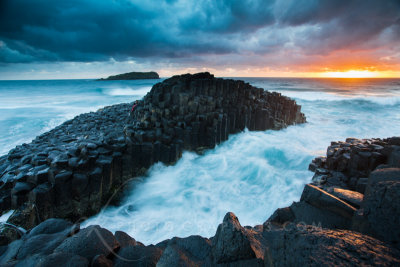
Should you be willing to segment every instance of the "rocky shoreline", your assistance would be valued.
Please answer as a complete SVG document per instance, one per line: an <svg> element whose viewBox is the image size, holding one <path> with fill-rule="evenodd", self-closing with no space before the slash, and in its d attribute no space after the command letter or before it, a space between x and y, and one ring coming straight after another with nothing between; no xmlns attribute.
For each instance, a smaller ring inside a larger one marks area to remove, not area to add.
<svg viewBox="0 0 400 267"><path fill-rule="evenodd" d="M110 198L120 191L120 187L133 178L144 174L148 168L157 162L172 164L178 160L184 150L199 151L212 148L227 139L229 135L242 131L246 128L254 130L280 129L292 124L305 122L305 117L300 111L301 107L292 100L277 93L268 92L244 82L217 78L208 73L175 76L155 85L139 104L132 110L132 103L111 106L98 111L80 115L73 119L38 137L29 144L18 146L0 159L0 206L2 213L11 210L15 210L7 222L28 230L49 218L61 218L75 221L96 214ZM0 235L0 244L6 244L14 239L9 236Z"/></svg>
<svg viewBox="0 0 400 267"><path fill-rule="evenodd" d="M352 138L342 142L335 142L328 148L327 157L316 158L309 167L316 172L312 183L306 185L299 202L294 202L290 207L278 209L263 225L242 227L234 213L227 213L213 237L209 238L194 236L183 238L174 237L154 245L145 246L125 233L118 231L114 233L95 225L80 230L79 225L60 219L49 219L41 223L19 239L6 246L0 247L0 263L6 266L191 266L400 266L400 237L398 228L400 215L400 184L399 137L392 138L360 140ZM360 179L364 174L368 174L365 188L354 191L354 181L349 176L360 174ZM338 171L337 167L344 153L350 153L347 167ZM360 153L371 152L367 165L363 165L365 159L360 159ZM379 165L373 160L376 155L381 159ZM377 151L382 155L371 154ZM322 172L325 178L321 178Z"/></svg>
<svg viewBox="0 0 400 267"><path fill-rule="evenodd" d="M400 157L400 137L361 140L349 137L345 142L332 142L327 151L327 156L314 159L309 168L315 173L311 183L305 186L300 200L289 207L279 209L262 225L242 227L234 213L227 213L212 238L196 236L166 240L154 245L145 246L125 233L118 231L114 233L98 226L90 226L83 229L70 221L98 211L111 193L127 179L141 174L154 163L160 161L171 165L179 158L183 150L199 151L210 148L227 139L229 135L247 128L252 130L280 129L291 124L305 122L305 118L294 101L275 93L269 93L240 81L217 79L207 73L177 76L154 86L148 95L136 106L132 116L127 117L132 104L123 104L105 108L97 112L84 114L35 139L32 143L18 147L0 159L2 212L16 208L8 222L30 230L26 233L12 227L3 226L1 237L0 266L222 266L396 266L400 265Z"/></svg>

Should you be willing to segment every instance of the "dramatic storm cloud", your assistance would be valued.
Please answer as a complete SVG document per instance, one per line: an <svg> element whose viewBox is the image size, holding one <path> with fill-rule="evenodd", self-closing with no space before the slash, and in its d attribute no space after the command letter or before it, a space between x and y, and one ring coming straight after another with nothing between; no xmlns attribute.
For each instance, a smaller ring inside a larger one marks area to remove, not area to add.
<svg viewBox="0 0 400 267"><path fill-rule="evenodd" d="M299 71L319 71L323 68L334 68L341 64L349 67L358 65L373 68L390 69L399 68L400 54L400 0L241 0L210 0L200 1L178 0L151 0L147 1L125 0L88 0L84 1L72 0L1 0L0 5L0 57L1 73L16 65L61 63L76 62L131 62L157 68L209 68L269 70L295 69Z"/></svg>

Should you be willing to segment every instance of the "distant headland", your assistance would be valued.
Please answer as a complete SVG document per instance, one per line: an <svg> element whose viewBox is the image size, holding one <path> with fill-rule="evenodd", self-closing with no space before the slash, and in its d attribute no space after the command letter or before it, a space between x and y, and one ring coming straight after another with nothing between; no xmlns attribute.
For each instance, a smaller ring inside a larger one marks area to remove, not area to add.
<svg viewBox="0 0 400 267"><path fill-rule="evenodd" d="M99 79L99 81L112 80L128 80L147 79L159 79L159 76L157 72L152 71L150 72L132 72L126 73L110 76L107 78L103 78Z"/></svg>

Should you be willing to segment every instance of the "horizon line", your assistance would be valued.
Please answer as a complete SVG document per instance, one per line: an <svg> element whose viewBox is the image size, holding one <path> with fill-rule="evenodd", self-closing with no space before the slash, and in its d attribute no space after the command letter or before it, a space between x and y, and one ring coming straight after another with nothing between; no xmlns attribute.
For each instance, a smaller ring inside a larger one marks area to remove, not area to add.
<svg viewBox="0 0 400 267"><path fill-rule="evenodd" d="M356 80L363 79L400 79L400 77L313 77L279 76L218 76L214 75L214 77L219 78L269 78L276 79L280 78L293 79L341 79L345 80L358 79ZM65 80L98 80L102 78L53 78L55 79L50 78L46 78L44 79L0 79L0 81L38 81ZM173 77L173 76L186 74L188 73L181 73L183 74L178 74L170 76L165 77L161 77L158 79L165 79ZM130 81L140 80L159 80L157 79L134 79ZM104 81L128 81L130 80L101 80Z"/></svg>

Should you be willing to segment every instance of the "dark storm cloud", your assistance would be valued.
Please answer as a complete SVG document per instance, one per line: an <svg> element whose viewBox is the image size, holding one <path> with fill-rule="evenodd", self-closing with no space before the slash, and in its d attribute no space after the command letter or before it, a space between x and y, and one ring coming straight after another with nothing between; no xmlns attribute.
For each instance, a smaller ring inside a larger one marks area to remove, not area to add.
<svg viewBox="0 0 400 267"><path fill-rule="evenodd" d="M382 1L376 0L355 0L351 1L331 0L319 1L311 0L298 0L289 2L282 6L279 18L281 24L293 26L308 25L314 26L307 29L302 33L304 38L298 37L298 45L314 53L326 53L332 50L339 49L367 49L379 45L379 35L383 34L387 31L384 42L395 40L400 38L399 25L398 21L400 18L400 1L396 0L386 0Z"/></svg>
<svg viewBox="0 0 400 267"><path fill-rule="evenodd" d="M190 1L168 0L141 1L117 0L89 0L83 1L67 0L0 0L0 62L61 61L97 61L108 60L112 57L117 60L152 57L165 59L199 57L204 55L227 54L270 54L283 49L297 49L300 53L323 54L339 49L368 49L372 47L382 46L383 39L397 41L400 35L400 0L319 0L279 0L275 1L259 0L220 0Z"/></svg>
<svg viewBox="0 0 400 267"><path fill-rule="evenodd" d="M1 16L0 28L1 36L11 49L18 49L15 42L23 42L32 47L46 50L54 53L62 60L73 60L82 61L98 59L106 59L111 56L140 54L144 57L161 45L165 45L168 41L160 30L156 23L157 14L143 6L126 1L47 1L42 0L36 1L9 0L4 4ZM163 44L160 40L165 40Z"/></svg>
<svg viewBox="0 0 400 267"><path fill-rule="evenodd" d="M198 31L222 33L231 33L239 31L252 31L271 24L275 21L273 13L273 8L274 0L259 1L249 0L230 0L225 1L207 1L201 2L195 7L197 11L186 16L183 14L183 18L180 22L181 30L185 30L190 31L194 30Z"/></svg>

